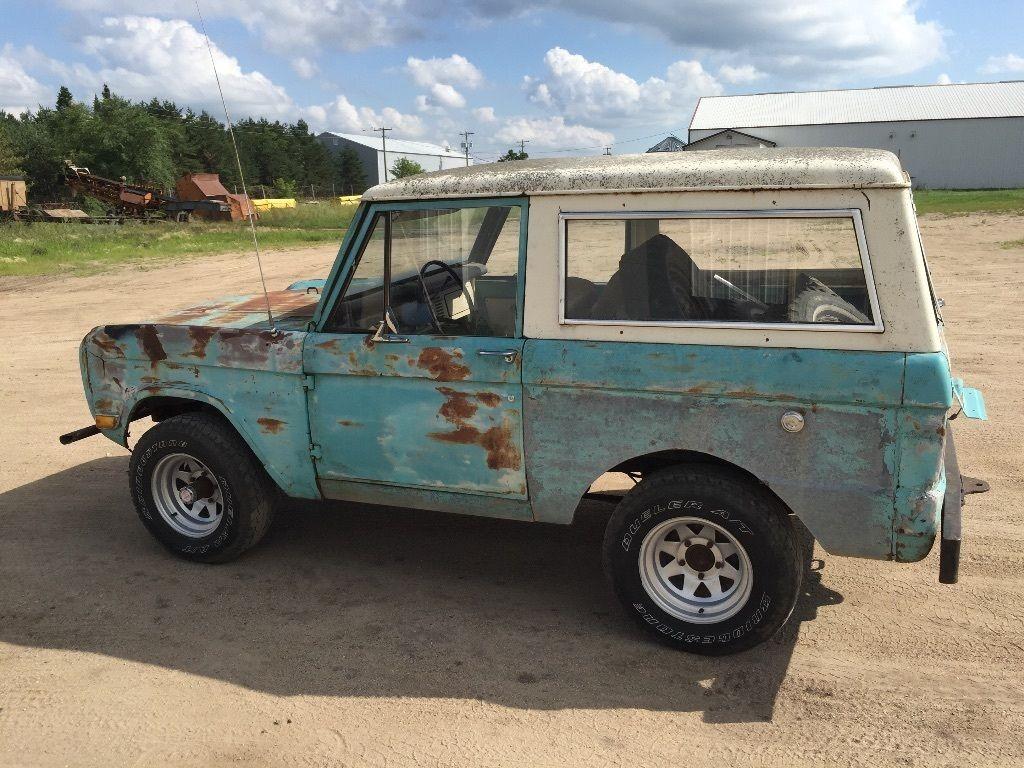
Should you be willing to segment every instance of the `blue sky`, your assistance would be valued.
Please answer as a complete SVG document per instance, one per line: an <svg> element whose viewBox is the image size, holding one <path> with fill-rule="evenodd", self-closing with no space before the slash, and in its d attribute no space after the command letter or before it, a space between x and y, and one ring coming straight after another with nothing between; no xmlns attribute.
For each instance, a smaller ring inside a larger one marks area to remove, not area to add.
<svg viewBox="0 0 1024 768"><path fill-rule="evenodd" d="M314 129L359 132L384 123L395 128L392 136L458 145L460 130L474 130L474 155L487 160L522 138L533 155L565 152L640 151L672 130L683 134L698 96L765 91L1024 78L1024 2L1005 0L987 2L880 0L679 0L669 3L646 0L561 0L557 2L465 0L199 0L232 113L288 120L305 119ZM16 112L52 104L57 87L66 83L78 98L88 98L107 82L116 93L139 99L155 96L219 114L219 102L194 0L169 0L148 6L133 0L0 0L0 108Z"/></svg>

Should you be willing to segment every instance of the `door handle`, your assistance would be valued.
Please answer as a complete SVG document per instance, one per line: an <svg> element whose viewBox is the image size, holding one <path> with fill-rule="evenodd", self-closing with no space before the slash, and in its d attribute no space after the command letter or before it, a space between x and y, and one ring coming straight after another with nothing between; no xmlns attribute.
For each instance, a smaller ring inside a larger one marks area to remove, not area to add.
<svg viewBox="0 0 1024 768"><path fill-rule="evenodd" d="M506 349L504 350L478 350L477 355L485 357L502 357L506 363L514 363L519 353L517 349Z"/></svg>

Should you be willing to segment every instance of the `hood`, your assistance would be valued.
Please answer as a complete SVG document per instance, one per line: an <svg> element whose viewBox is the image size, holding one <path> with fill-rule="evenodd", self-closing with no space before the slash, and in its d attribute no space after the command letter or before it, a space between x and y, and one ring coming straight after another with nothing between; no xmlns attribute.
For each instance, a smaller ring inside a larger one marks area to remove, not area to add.
<svg viewBox="0 0 1024 768"><path fill-rule="evenodd" d="M156 321L158 324L242 328L268 327L266 304L268 298L275 325L284 330L303 330L314 314L320 297L319 293L309 293L297 290L269 291L266 298L261 294L225 297L214 301L178 310Z"/></svg>

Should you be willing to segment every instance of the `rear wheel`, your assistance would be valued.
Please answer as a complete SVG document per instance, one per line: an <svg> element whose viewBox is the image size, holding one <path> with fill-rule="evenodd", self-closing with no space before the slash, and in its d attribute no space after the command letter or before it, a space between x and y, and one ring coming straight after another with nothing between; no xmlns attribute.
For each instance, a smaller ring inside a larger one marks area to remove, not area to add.
<svg viewBox="0 0 1024 768"><path fill-rule="evenodd" d="M773 496L742 476L715 466L698 465L669 468L650 475L624 497L609 521L604 540L604 567L617 595L630 615L660 640L685 651L716 656L745 650L771 637L790 617L799 594L802 575L799 539L787 511Z"/></svg>
<svg viewBox="0 0 1024 768"><path fill-rule="evenodd" d="M134 449L130 465L130 488L137 513L145 526L164 546L181 557L202 562L223 562L233 559L258 542L269 528L277 492L248 447L220 417L204 413L187 413L161 422L142 435Z"/></svg>

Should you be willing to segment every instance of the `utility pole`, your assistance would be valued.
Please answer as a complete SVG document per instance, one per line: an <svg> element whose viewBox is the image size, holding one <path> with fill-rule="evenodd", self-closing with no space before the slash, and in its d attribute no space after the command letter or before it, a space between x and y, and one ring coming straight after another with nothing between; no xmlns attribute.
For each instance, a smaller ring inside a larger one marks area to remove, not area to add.
<svg viewBox="0 0 1024 768"><path fill-rule="evenodd" d="M469 167L469 153L472 143L469 137L476 134L474 132L464 131L459 135L463 136L463 141L461 145L465 155L466 166Z"/></svg>
<svg viewBox="0 0 1024 768"><path fill-rule="evenodd" d="M382 142L382 147L384 167L384 177L383 181L388 181L388 171L386 147L386 133L394 129L389 127L371 128L372 132L378 132L381 134Z"/></svg>
<svg viewBox="0 0 1024 768"><path fill-rule="evenodd" d="M607 157L611 155L611 147L606 145L604 153Z"/></svg>
<svg viewBox="0 0 1024 768"><path fill-rule="evenodd" d="M525 144L530 142L529 141L531 140L520 139L519 144L520 142L520 153L521 155L525 155Z"/></svg>

